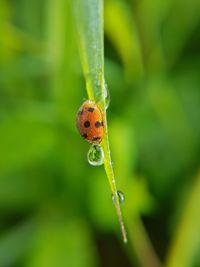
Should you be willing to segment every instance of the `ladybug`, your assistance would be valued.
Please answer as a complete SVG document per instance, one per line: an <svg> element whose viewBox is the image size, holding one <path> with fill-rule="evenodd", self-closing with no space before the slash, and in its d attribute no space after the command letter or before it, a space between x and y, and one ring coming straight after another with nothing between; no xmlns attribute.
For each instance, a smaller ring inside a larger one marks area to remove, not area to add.
<svg viewBox="0 0 200 267"><path fill-rule="evenodd" d="M82 105L79 110L77 114L76 123L77 123L77 127L82 137L90 143L97 144L101 142L104 135L104 125L102 112L95 102L90 100L86 100Z"/></svg>

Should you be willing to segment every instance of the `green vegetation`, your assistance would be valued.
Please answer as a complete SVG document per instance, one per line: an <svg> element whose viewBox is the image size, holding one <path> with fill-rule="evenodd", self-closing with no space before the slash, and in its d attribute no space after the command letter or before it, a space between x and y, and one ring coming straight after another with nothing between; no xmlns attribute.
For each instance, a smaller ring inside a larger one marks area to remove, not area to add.
<svg viewBox="0 0 200 267"><path fill-rule="evenodd" d="M78 0L74 2L74 11L77 27L77 34L78 36L77 41L79 45L80 49L80 55L82 59L82 63L86 81L86 87L88 94L89 99L94 101L98 104L102 111L104 124L104 130L105 132L104 137L99 148L102 152L103 162L110 186L111 194L112 192L113 203L115 204L116 210L120 224L124 243L127 243L127 236L125 228L121 211L119 198L115 180L115 177L113 169L109 142L106 111L108 107L110 102L110 98L104 76L104 58L103 35L103 1L99 0L89 0L81 1L83 0ZM96 146L92 146L93 150Z"/></svg>
<svg viewBox="0 0 200 267"><path fill-rule="evenodd" d="M102 266L183 267L200 267L200 177L199 173L200 129L200 89L200 56L199 52L200 6L199 0L184 1L128 0L106 0L104 4L104 14L99 13L101 19L104 19L104 59L100 53L99 65L104 61L105 71L101 73L101 82L104 83L103 73L111 96L111 101L107 113L108 127L113 166L118 188L125 194L125 202L121 205L129 241L125 246L122 240L104 168L90 166L87 161L87 155L90 145L82 140L76 129L75 118L77 110L83 101L88 98L85 88L92 99L90 84L85 85L85 74L80 63L74 17L70 0L46 1L33 0L27 1L23 0L15 1L1 0L0 9L0 195L0 267L53 267L57 266L88 267ZM96 100L99 94L94 93ZM96 31L95 38L99 40ZM87 76L87 82L92 78Z"/></svg>

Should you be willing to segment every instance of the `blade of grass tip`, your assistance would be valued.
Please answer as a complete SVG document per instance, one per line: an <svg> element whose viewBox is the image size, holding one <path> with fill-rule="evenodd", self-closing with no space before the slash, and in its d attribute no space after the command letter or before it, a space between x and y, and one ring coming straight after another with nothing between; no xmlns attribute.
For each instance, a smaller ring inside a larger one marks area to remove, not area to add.
<svg viewBox="0 0 200 267"><path fill-rule="evenodd" d="M104 77L104 57L103 34L103 0L77 0L72 3L74 4L73 8L76 20L78 37L78 44L80 56L83 68L84 75L86 80L86 86L87 92L89 99L94 100L98 103L103 112L105 132L105 136L103 140L101 145L104 152L104 165L114 200L114 203L122 232L123 240L126 244L127 240L127 237L119 201L112 164L109 144L108 133L107 121L106 116L106 105L105 101L106 97L106 93Z"/></svg>
<svg viewBox="0 0 200 267"><path fill-rule="evenodd" d="M124 243L127 243L127 235L123 219L119 201L117 190L114 173L112 165L110 149L109 144L108 136L108 132L106 130L106 135L102 143L102 147L104 152L104 165L105 169L110 185L112 193L112 194L114 197L114 203L117 213L121 229L123 239ZM107 121L105 124L107 129ZM106 121L106 118L104 118L104 121Z"/></svg>

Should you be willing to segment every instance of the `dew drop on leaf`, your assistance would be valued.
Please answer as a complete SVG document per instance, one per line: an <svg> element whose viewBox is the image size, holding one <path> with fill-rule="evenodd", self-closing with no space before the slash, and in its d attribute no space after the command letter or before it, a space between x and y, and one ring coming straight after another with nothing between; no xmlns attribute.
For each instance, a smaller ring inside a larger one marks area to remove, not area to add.
<svg viewBox="0 0 200 267"><path fill-rule="evenodd" d="M90 165L95 166L99 166L103 164L104 159L104 155L103 150L100 145L92 145L89 150L87 154L87 159Z"/></svg>
<svg viewBox="0 0 200 267"><path fill-rule="evenodd" d="M110 102L110 95L107 84L104 82L105 97L105 102L106 110L109 106Z"/></svg>
<svg viewBox="0 0 200 267"><path fill-rule="evenodd" d="M117 190L118 200L119 198L119 203L121 204L125 201L125 197L123 192L119 190ZM115 197L112 193L112 200L115 205Z"/></svg>

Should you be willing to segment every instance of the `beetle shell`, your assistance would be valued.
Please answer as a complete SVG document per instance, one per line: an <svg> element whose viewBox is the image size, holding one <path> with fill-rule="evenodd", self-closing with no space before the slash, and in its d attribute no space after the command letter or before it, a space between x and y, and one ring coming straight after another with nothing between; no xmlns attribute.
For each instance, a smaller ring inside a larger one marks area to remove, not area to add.
<svg viewBox="0 0 200 267"><path fill-rule="evenodd" d="M91 143L97 144L101 142L104 135L104 129L103 116L101 111L94 101L88 100L82 104L77 114L76 123L77 121L77 127L82 137L86 140Z"/></svg>

